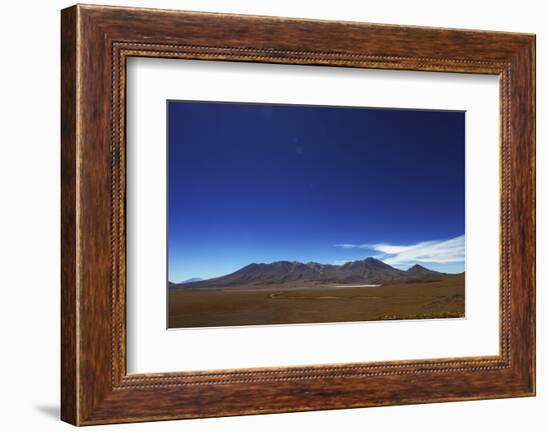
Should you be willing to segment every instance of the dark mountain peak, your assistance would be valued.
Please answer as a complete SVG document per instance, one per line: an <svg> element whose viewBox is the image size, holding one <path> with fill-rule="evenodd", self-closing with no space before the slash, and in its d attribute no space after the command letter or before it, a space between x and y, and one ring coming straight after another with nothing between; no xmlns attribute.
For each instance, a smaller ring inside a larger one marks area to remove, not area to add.
<svg viewBox="0 0 550 431"><path fill-rule="evenodd" d="M435 274L438 272L430 270L418 264L415 264L406 271L406 272L411 273L426 273Z"/></svg>
<svg viewBox="0 0 550 431"><path fill-rule="evenodd" d="M415 280L437 280L442 278L446 276L446 274L428 269L418 264L417 263L404 272L410 279Z"/></svg>
<svg viewBox="0 0 550 431"><path fill-rule="evenodd" d="M265 264L266 266L279 267L290 267L294 264L292 262L282 260L284 261L276 261L269 264Z"/></svg>
<svg viewBox="0 0 550 431"><path fill-rule="evenodd" d="M364 259L364 262L371 264L377 264L386 265L385 263L380 260L373 257L368 257Z"/></svg>
<svg viewBox="0 0 550 431"><path fill-rule="evenodd" d="M356 268L360 267L365 268L365 267L372 268L392 268L391 266L386 264L380 260L372 257L368 257L362 260L356 260L350 261L338 266L344 268L349 268L353 267Z"/></svg>
<svg viewBox="0 0 550 431"><path fill-rule="evenodd" d="M380 260L373 257L368 257L362 261L365 266L365 267L381 269L396 269L391 266L387 264Z"/></svg>

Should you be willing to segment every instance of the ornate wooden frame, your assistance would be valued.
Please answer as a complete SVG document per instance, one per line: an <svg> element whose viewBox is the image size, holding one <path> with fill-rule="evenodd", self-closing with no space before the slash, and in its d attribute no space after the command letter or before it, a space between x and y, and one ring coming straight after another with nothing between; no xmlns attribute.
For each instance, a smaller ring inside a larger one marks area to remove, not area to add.
<svg viewBox="0 0 550 431"><path fill-rule="evenodd" d="M62 11L62 153L62 374L61 419L78 425L403 404L535 395L535 35L276 18L127 8L77 5ZM125 67L128 56L139 56L193 59L492 74L500 76L501 136L501 330L500 355L493 357L448 358L433 360L346 364L319 366L127 375L125 364Z"/></svg>

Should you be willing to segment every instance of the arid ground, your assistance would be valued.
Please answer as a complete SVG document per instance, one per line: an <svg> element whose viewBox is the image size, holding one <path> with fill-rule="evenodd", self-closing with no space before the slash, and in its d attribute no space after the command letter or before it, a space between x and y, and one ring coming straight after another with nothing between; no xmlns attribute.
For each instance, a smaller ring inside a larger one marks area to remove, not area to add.
<svg viewBox="0 0 550 431"><path fill-rule="evenodd" d="M386 283L375 287L357 287L362 283L356 283L342 288L342 284L302 283L287 284L283 286L261 285L251 285L224 287L172 287L168 289L168 327L174 328L305 323L365 321L407 319L452 318L465 317L465 279L464 274L448 275L440 280L428 281L402 281Z"/></svg>

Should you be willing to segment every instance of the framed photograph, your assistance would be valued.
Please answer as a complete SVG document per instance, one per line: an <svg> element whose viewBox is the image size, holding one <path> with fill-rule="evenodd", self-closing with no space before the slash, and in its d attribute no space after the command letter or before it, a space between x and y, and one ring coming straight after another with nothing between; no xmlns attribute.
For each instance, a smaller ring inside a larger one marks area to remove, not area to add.
<svg viewBox="0 0 550 431"><path fill-rule="evenodd" d="M535 35L81 5L62 10L62 362L61 419L76 425L83 425L528 396L535 393Z"/></svg>
<svg viewBox="0 0 550 431"><path fill-rule="evenodd" d="M284 324L465 317L465 112L296 105L284 105L170 100L167 105L168 127L168 328Z"/></svg>

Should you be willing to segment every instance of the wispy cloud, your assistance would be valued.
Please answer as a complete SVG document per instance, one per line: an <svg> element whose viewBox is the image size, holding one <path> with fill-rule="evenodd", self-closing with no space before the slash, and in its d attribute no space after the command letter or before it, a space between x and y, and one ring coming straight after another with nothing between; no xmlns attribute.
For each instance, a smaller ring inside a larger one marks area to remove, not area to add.
<svg viewBox="0 0 550 431"><path fill-rule="evenodd" d="M378 257L386 263L393 266L403 266L403 267L417 263L438 264L447 264L459 262L464 262L465 256L465 236L463 235L458 237L446 240L425 241L410 245L400 245L384 243L374 244L338 244L335 246L346 249L370 249L379 253Z"/></svg>
<svg viewBox="0 0 550 431"><path fill-rule="evenodd" d="M463 235L458 237L447 240L428 241L406 246L387 244L372 244L373 249L386 254L384 258L384 262L390 265L406 265L416 263L427 263L446 264L458 262L463 262L465 258L465 236Z"/></svg>
<svg viewBox="0 0 550 431"><path fill-rule="evenodd" d="M356 244L345 243L341 244L337 244L334 246L339 247L345 249L361 249L372 248L372 245L370 244Z"/></svg>

